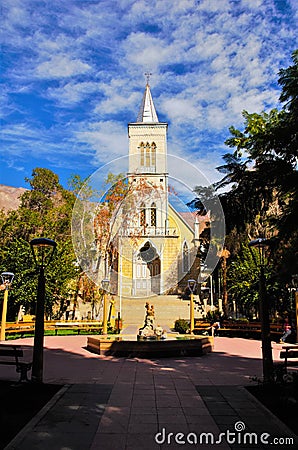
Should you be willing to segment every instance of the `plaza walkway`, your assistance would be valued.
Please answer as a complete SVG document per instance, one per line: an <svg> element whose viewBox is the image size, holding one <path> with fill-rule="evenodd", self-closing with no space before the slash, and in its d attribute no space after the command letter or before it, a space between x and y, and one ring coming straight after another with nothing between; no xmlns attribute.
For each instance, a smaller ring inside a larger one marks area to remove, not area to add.
<svg viewBox="0 0 298 450"><path fill-rule="evenodd" d="M62 388L50 402L8 446L7 450L127 450L184 449L228 449L297 448L298 441L291 431L242 387L253 383L251 377L261 377L261 345L260 341L220 337L215 338L214 352L202 357L184 357L152 360L106 357L89 353L85 348L87 340L85 336L45 337L44 382L62 384ZM18 379L14 368L4 366L1 372L0 379ZM30 357L33 341L30 337L15 341L23 346ZM273 343L274 357L277 361L281 345ZM244 437L253 443L244 445ZM297 441L290 442L291 437Z"/></svg>

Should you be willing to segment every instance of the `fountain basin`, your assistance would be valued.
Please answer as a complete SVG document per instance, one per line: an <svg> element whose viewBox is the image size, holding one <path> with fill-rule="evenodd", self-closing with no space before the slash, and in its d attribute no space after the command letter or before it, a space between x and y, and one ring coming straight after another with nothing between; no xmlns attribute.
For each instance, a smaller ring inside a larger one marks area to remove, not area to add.
<svg viewBox="0 0 298 450"><path fill-rule="evenodd" d="M166 357L189 356L201 356L210 352L213 350L213 337L207 336L184 337L180 336L178 339L152 340L127 340L120 337L111 339L101 336L91 336L87 338L87 349L92 352L101 355L109 355L119 357L134 357L153 358Z"/></svg>

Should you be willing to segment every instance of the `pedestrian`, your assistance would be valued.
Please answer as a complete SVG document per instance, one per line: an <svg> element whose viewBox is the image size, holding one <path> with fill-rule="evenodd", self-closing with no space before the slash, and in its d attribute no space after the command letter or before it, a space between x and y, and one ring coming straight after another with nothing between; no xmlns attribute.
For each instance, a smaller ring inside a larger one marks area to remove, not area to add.
<svg viewBox="0 0 298 450"><path fill-rule="evenodd" d="M285 343L287 338L291 333L292 332L291 327L288 321L288 319L285 319L284 328L284 333L280 340L281 343Z"/></svg>
<svg viewBox="0 0 298 450"><path fill-rule="evenodd" d="M212 326L213 330L213 334L214 336L218 336L218 331L220 328L220 323L221 322L217 321L215 322L214 322Z"/></svg>

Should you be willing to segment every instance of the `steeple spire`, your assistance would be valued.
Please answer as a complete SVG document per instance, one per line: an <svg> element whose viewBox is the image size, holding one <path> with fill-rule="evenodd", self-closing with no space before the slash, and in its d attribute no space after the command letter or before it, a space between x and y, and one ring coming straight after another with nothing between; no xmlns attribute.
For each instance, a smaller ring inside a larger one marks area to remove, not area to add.
<svg viewBox="0 0 298 450"><path fill-rule="evenodd" d="M137 118L137 123L143 122L144 123L157 123L159 122L153 101L150 89L149 83L150 73L146 73L147 81L146 86L141 105Z"/></svg>

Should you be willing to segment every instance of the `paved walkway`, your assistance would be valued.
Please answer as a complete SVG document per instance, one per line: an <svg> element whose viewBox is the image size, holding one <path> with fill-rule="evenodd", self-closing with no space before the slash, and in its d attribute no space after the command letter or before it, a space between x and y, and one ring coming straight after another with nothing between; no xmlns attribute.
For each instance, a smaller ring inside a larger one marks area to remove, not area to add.
<svg viewBox="0 0 298 450"><path fill-rule="evenodd" d="M220 337L215 338L215 348L213 353L202 357L184 357L152 360L106 357L91 354L85 348L87 340L85 336L45 337L45 351L44 382L65 385L50 402L16 438L7 448L19 450L125 450L186 449L228 449L297 448L298 440L289 429L249 394L243 387L252 383L251 377L261 377L261 345L260 341ZM0 379L17 378L14 369L4 366ZM32 349L32 338L18 339L30 357ZM278 359L280 344L273 344L274 359ZM286 439L297 439L291 446ZM252 443L245 446L244 439ZM278 439L277 444L273 443L274 438Z"/></svg>

